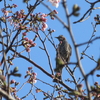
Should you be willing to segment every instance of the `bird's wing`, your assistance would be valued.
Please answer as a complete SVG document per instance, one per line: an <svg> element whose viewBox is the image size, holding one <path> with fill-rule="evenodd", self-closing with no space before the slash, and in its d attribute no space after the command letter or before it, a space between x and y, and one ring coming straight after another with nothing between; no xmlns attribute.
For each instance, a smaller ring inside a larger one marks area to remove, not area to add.
<svg viewBox="0 0 100 100"><path fill-rule="evenodd" d="M72 49L69 43L69 47L70 55L69 56L73 55L72 54Z"/></svg>

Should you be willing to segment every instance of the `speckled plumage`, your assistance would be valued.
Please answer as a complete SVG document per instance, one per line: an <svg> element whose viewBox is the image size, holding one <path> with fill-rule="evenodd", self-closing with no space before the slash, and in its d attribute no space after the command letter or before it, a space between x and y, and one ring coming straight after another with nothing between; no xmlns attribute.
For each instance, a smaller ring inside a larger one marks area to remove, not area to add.
<svg viewBox="0 0 100 100"><path fill-rule="evenodd" d="M72 49L70 45L67 41L65 37L63 35L59 35L61 36L56 37L59 41L58 48L57 46L56 60L56 65L55 72L58 73L62 74L62 70L65 64L66 64L70 61L70 57L72 53ZM61 75L60 77L57 78L61 79Z"/></svg>
<svg viewBox="0 0 100 100"><path fill-rule="evenodd" d="M70 59L70 57L72 53L72 49L70 45L70 43L69 45L65 37L61 35L57 37L56 37L59 41L60 43L58 45L58 49L57 47L60 57L61 55L61 59L66 63L68 63Z"/></svg>

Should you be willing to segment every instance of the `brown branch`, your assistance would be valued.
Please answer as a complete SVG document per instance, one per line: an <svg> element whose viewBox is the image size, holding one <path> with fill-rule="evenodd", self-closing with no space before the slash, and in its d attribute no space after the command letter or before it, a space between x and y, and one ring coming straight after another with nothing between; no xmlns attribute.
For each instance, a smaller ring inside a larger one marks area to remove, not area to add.
<svg viewBox="0 0 100 100"><path fill-rule="evenodd" d="M91 43L96 40L100 39L100 37L95 37L95 38L89 41L82 43L76 45L76 47L82 46L87 44L90 43Z"/></svg>
<svg viewBox="0 0 100 100"><path fill-rule="evenodd" d="M39 69L44 73L50 77L53 78L53 75L49 74L46 70L42 69L44 68L40 66L33 61L28 58L27 57L22 55L16 51L14 49L10 48L11 51L15 53L17 53L15 54L29 62ZM63 81L58 80L60 84L70 91L73 91L73 89L69 87L69 86L62 82ZM7 46L5 43L4 46ZM2 44L1 40L0 43Z"/></svg>
<svg viewBox="0 0 100 100"><path fill-rule="evenodd" d="M26 82L22 84L22 85L16 92L20 91L24 86L27 82L26 80Z"/></svg>
<svg viewBox="0 0 100 100"><path fill-rule="evenodd" d="M59 21L60 22L61 22L64 27L68 30L72 39L73 44L74 44L76 55L78 61L78 65L81 67L79 67L81 71L83 76L84 76L84 78L86 81L86 83L88 87L88 91L90 91L89 85L87 81L86 74L85 76L84 71L81 63L80 60L79 52L77 47L75 46L77 45L73 36L72 31L70 28L71 28L70 23L69 14L65 13L67 14L66 18L68 18L68 25L65 25L67 24L60 19L60 20L58 19L60 18L55 16ZM46 4L42 3L48 10L52 11ZM65 0L64 3L66 2ZM89 96L90 98L90 95Z"/></svg>
<svg viewBox="0 0 100 100"><path fill-rule="evenodd" d="M0 96L2 96L8 100L17 100L15 99L11 96L6 93L8 92L3 91L5 90L0 89Z"/></svg>
<svg viewBox="0 0 100 100"><path fill-rule="evenodd" d="M52 78L54 77L42 68L44 67L42 67L38 65L34 62L26 57L16 52L16 54L20 55L18 56L26 60L38 68L47 75ZM58 82L70 91L73 91L73 89L68 86L61 81ZM14 52L15 52L15 51L14 50Z"/></svg>
<svg viewBox="0 0 100 100"><path fill-rule="evenodd" d="M52 37L52 35L50 31L47 35L45 34L47 33L43 32L46 37L51 44L52 44L56 51L56 46ZM50 34L51 38L51 39L48 37Z"/></svg>
<svg viewBox="0 0 100 100"><path fill-rule="evenodd" d="M91 10L93 9L91 7L83 16L82 18L77 21L73 22L75 24L79 22L82 22L88 19L90 16L92 12ZM84 18L89 12L89 14L84 20Z"/></svg>
<svg viewBox="0 0 100 100"><path fill-rule="evenodd" d="M65 22L60 19L57 15L54 15L57 20L63 25L64 25L64 27L68 29L68 27ZM42 2L41 4L45 6L49 11L52 11L49 6Z"/></svg>
<svg viewBox="0 0 100 100"><path fill-rule="evenodd" d="M97 61L92 57L91 57L84 53L81 54L84 55L91 59L92 60L97 63Z"/></svg>
<svg viewBox="0 0 100 100"><path fill-rule="evenodd" d="M30 91L24 96L20 98L23 99L27 97L27 96L31 94L34 86L32 83Z"/></svg>
<svg viewBox="0 0 100 100"><path fill-rule="evenodd" d="M52 75L47 72L47 71L43 69L44 68L40 66L28 58L22 55L17 52L16 53L17 55L22 58L26 60L38 68L47 75L52 78ZM15 52L14 50L13 52Z"/></svg>
<svg viewBox="0 0 100 100"><path fill-rule="evenodd" d="M41 82L54 88L54 86L48 83L41 80L37 78L35 79Z"/></svg>
<svg viewBox="0 0 100 100"><path fill-rule="evenodd" d="M53 76L54 74L54 73L51 62L50 56L46 47L45 43L46 37L45 37L44 41L39 34L38 32L38 34L39 38L42 43L44 48L43 49L45 52L47 56L50 68L50 69L52 73Z"/></svg>
<svg viewBox="0 0 100 100"><path fill-rule="evenodd" d="M78 21L73 22L74 24L79 22L82 22L88 19L92 13L92 10L100 9L100 7L93 8L95 6L96 3L100 2L99 0L98 0L92 3L88 1L86 1L87 3L91 4L91 7L86 11L86 13L84 14L83 17L81 18ZM88 16L86 18L85 17L88 14ZM88 13L89 13L89 14ZM85 18L85 19L84 18Z"/></svg>
<svg viewBox="0 0 100 100"><path fill-rule="evenodd" d="M88 77L89 75L93 75L95 71L99 69L99 66L96 67L89 72L86 76Z"/></svg>
<svg viewBox="0 0 100 100"><path fill-rule="evenodd" d="M88 96L90 100L91 100L91 96L89 92L90 91L90 87L88 83L87 78L81 63L80 58L79 52L77 46L76 48L76 44L73 34L71 27L71 26L70 22L71 24L70 20L68 8L66 5L66 0L63 0L62 3L63 7L65 11L66 16L69 28L68 27L69 31L68 29L69 33L69 34L72 40L75 50L75 52L78 64L79 68L80 71L85 80L86 87L88 92Z"/></svg>
<svg viewBox="0 0 100 100"><path fill-rule="evenodd" d="M93 27L93 30L92 35L89 40L89 41L76 45L77 46L81 46L87 44L86 48L85 48L81 54L82 54L81 58L83 58L83 55L87 56L87 57L96 62L94 59L95 58L92 58L87 55L85 55L86 50L89 48L90 43L91 43L96 40L99 39L100 39L100 37L96 37L93 39L91 39L95 36L96 28L96 23L95 25L92 23L91 23Z"/></svg>
<svg viewBox="0 0 100 100"><path fill-rule="evenodd" d="M9 51L13 44L15 40L21 31L21 29L19 29L14 37L11 42L9 46L5 51L5 53L6 55L8 51ZM21 24L25 24L23 23L25 22L27 18L30 14L37 6L38 4L39 6L38 0L36 0L35 5L34 3L34 7L33 5L32 7L28 13L23 20ZM4 55L1 61L1 66L4 60ZM40 0L40 2L41 2L41 1Z"/></svg>
<svg viewBox="0 0 100 100"><path fill-rule="evenodd" d="M77 82L75 76L74 77L74 72L71 70L69 66L67 66L65 67L68 72L72 78L73 80L73 84L74 82L77 87Z"/></svg>

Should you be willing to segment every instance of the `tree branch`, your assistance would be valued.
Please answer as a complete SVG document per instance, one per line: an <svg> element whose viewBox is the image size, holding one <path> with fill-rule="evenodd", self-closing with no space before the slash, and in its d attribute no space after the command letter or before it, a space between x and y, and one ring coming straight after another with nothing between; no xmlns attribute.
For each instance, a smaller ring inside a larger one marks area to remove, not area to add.
<svg viewBox="0 0 100 100"><path fill-rule="evenodd" d="M0 89L0 96L2 96L8 100L17 100L15 99L11 96L7 94L4 90Z"/></svg>

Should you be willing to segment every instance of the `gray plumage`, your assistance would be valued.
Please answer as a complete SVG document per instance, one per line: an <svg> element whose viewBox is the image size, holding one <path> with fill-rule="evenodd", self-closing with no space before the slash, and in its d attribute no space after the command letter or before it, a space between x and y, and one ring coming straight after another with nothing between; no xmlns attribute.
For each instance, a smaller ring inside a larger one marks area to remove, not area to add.
<svg viewBox="0 0 100 100"><path fill-rule="evenodd" d="M72 49L70 45L70 43L69 45L66 39L63 35L59 35L61 36L56 37L59 41L60 42L57 49L58 49L60 55L62 59L65 63L68 63L70 61L70 57L72 53Z"/></svg>
<svg viewBox="0 0 100 100"><path fill-rule="evenodd" d="M65 37L63 35L59 35L61 36L56 37L59 41L58 48L57 46L56 59L56 65L55 72L58 73L62 74L62 70L65 64L66 64L70 61L70 57L72 53L72 49L70 45L67 41ZM57 77L60 79L61 79L61 76Z"/></svg>

